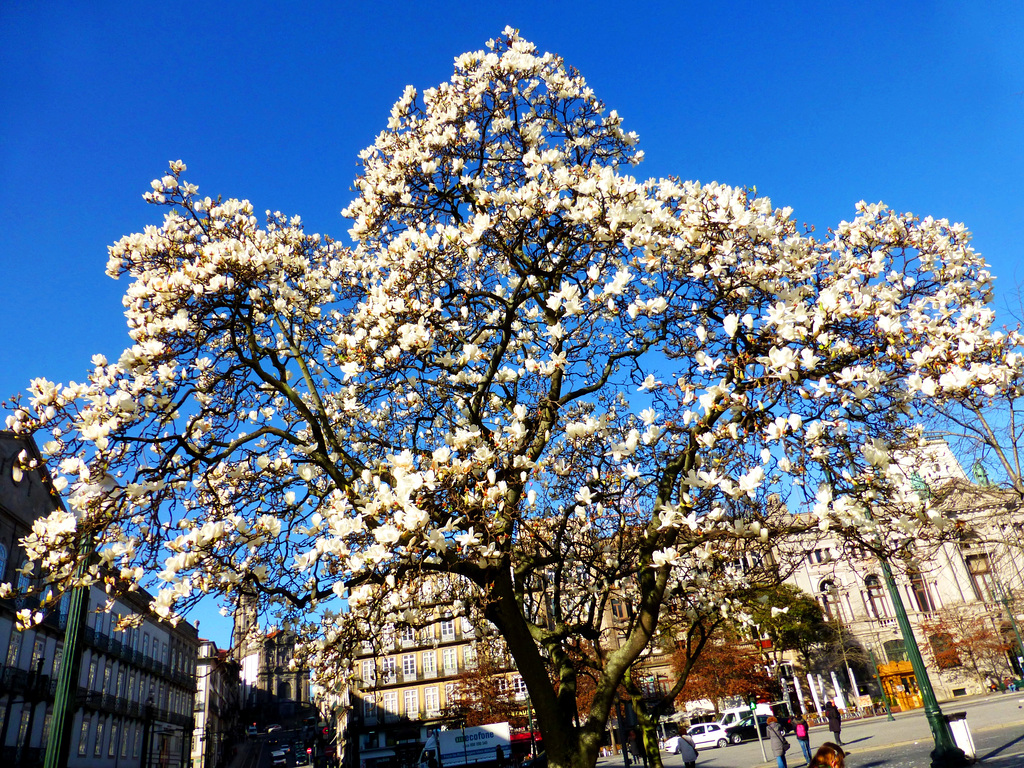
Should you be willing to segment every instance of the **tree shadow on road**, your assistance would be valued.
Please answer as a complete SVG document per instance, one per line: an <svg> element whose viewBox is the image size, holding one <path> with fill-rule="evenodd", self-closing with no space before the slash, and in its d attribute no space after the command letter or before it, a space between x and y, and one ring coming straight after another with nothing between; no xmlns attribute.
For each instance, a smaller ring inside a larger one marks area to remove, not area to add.
<svg viewBox="0 0 1024 768"><path fill-rule="evenodd" d="M978 756L978 761L984 761L997 756L1002 752L1015 744L1024 740L1024 734L1009 741L1003 745L983 755Z"/></svg>

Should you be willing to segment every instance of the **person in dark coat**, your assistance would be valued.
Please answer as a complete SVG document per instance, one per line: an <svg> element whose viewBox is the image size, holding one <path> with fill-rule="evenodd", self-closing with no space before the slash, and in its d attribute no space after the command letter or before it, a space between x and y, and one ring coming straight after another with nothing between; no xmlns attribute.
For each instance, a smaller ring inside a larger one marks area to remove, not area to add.
<svg viewBox="0 0 1024 768"><path fill-rule="evenodd" d="M841 716L839 711L834 702L828 702L824 710L828 724L828 728L833 735L835 744L842 745L840 733L841 731Z"/></svg>

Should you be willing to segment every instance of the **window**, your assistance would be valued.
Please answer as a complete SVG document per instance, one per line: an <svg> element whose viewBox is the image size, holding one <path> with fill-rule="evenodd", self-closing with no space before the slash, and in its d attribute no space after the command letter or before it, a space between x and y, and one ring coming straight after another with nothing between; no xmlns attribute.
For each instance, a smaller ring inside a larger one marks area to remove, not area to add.
<svg viewBox="0 0 1024 768"><path fill-rule="evenodd" d="M427 716L428 717L436 716L440 712L439 691L438 686L429 686L424 689L424 704Z"/></svg>
<svg viewBox="0 0 1024 768"><path fill-rule="evenodd" d="M627 620L629 617L629 607L624 601L618 598L611 598L611 609L613 617L618 620L623 621Z"/></svg>
<svg viewBox="0 0 1024 768"><path fill-rule="evenodd" d="M364 660L362 663L362 679L365 685L372 686L375 684L375 663L371 660Z"/></svg>
<svg viewBox="0 0 1024 768"><path fill-rule="evenodd" d="M122 729L121 746L120 756L127 759L129 746L129 728L127 725Z"/></svg>
<svg viewBox="0 0 1024 768"><path fill-rule="evenodd" d="M918 610L924 612L930 612L935 610L936 608L931 596L929 587L927 583L920 572L915 569L909 569L908 574L911 588Z"/></svg>
<svg viewBox="0 0 1024 768"><path fill-rule="evenodd" d="M41 744L45 746L48 742L52 718L52 712L46 712L43 723L43 727L41 737Z"/></svg>
<svg viewBox="0 0 1024 768"><path fill-rule="evenodd" d="M442 641L450 641L455 639L455 622L451 619L448 619L441 621L441 637Z"/></svg>
<svg viewBox="0 0 1024 768"><path fill-rule="evenodd" d="M437 671L437 664L436 651L432 650L422 652L422 662L424 675L435 675Z"/></svg>
<svg viewBox="0 0 1024 768"><path fill-rule="evenodd" d="M78 754L81 758L87 756L87 747L89 735L91 731L91 718L87 716L82 719L79 737Z"/></svg>
<svg viewBox="0 0 1024 768"><path fill-rule="evenodd" d="M44 659L46 642L45 638L37 635L33 647L31 662L30 671L42 670L38 663Z"/></svg>
<svg viewBox="0 0 1024 768"><path fill-rule="evenodd" d="M872 618L880 619L888 616L887 606L884 597L880 578L876 575L870 575L865 579L866 597L866 606L868 610L868 615Z"/></svg>
<svg viewBox="0 0 1024 768"><path fill-rule="evenodd" d="M449 706L454 704L456 700L455 685L454 683L446 683L445 686L445 701Z"/></svg>
<svg viewBox="0 0 1024 768"><path fill-rule="evenodd" d="M819 595L823 613L826 619L831 621L840 618L840 607L837 589L834 582L830 579L826 579L821 582L819 586Z"/></svg>
<svg viewBox="0 0 1024 768"><path fill-rule="evenodd" d="M7 667L17 667L21 646L23 639L22 632L16 630L12 632L9 642L7 660Z"/></svg>
<svg viewBox="0 0 1024 768"><path fill-rule="evenodd" d="M136 725L134 731L132 753L133 758L137 758L140 756L141 744L141 725Z"/></svg>
<svg viewBox="0 0 1024 768"><path fill-rule="evenodd" d="M108 751L108 757L116 757L118 740L118 724L116 720L111 723Z"/></svg>
<svg viewBox="0 0 1024 768"><path fill-rule="evenodd" d="M0 582L6 581L5 576L8 557L8 551L6 545L0 543Z"/></svg>
<svg viewBox="0 0 1024 768"><path fill-rule="evenodd" d="M383 706L385 718L393 720L397 718L398 714L398 695L396 691L388 691L383 694Z"/></svg>
<svg viewBox="0 0 1024 768"><path fill-rule="evenodd" d="M102 693L106 694L110 694L110 684L112 669L109 661L104 667L102 687Z"/></svg>
<svg viewBox="0 0 1024 768"><path fill-rule="evenodd" d="M63 646L56 648L54 655L51 676L54 681L58 678L63 656Z"/></svg>
<svg viewBox="0 0 1024 768"><path fill-rule="evenodd" d="M524 681L521 675L515 674L512 678L512 689L517 696L525 696L527 693L527 689Z"/></svg>
<svg viewBox="0 0 1024 768"><path fill-rule="evenodd" d="M405 654L402 658L402 667L403 677L407 679L416 675L416 665L415 654Z"/></svg>
<svg viewBox="0 0 1024 768"><path fill-rule="evenodd" d="M961 666L961 662L952 637L949 633L941 632L929 636L929 643L935 658L936 664L940 669L949 669Z"/></svg>
<svg viewBox="0 0 1024 768"><path fill-rule="evenodd" d="M456 673L458 669L457 656L457 652L455 648L445 648L443 651L443 666L445 674L452 674Z"/></svg>
<svg viewBox="0 0 1024 768"><path fill-rule="evenodd" d="M376 719L376 701L374 696L370 695L363 699L363 714L365 719Z"/></svg>
<svg viewBox="0 0 1024 768"><path fill-rule="evenodd" d="M395 659L392 657L385 657L382 661L382 673L383 681L386 683L395 681Z"/></svg>
<svg viewBox="0 0 1024 768"><path fill-rule="evenodd" d="M405 716L410 719L418 719L419 715L418 692L414 689L404 691L404 708Z"/></svg>
<svg viewBox="0 0 1024 768"><path fill-rule="evenodd" d="M96 724L96 734L93 753L94 757L100 757L102 754L102 745L104 736L105 720L101 717Z"/></svg>
<svg viewBox="0 0 1024 768"><path fill-rule="evenodd" d="M965 561L971 580L973 590L978 600L989 601L994 600L994 585L990 568L989 556L985 553L965 555Z"/></svg>
<svg viewBox="0 0 1024 768"><path fill-rule="evenodd" d="M98 668L98 662L96 658L92 658L90 661L86 687L88 691L94 690L94 685L96 681Z"/></svg>
<svg viewBox="0 0 1024 768"><path fill-rule="evenodd" d="M416 639L415 634L415 628L408 626L402 628L400 638L404 645L409 645L414 644Z"/></svg>
<svg viewBox="0 0 1024 768"><path fill-rule="evenodd" d="M820 548L807 552L807 561L812 564L820 564L832 561L831 548Z"/></svg>
<svg viewBox="0 0 1024 768"><path fill-rule="evenodd" d="M907 653L904 640L901 638L883 642L883 647L886 658L890 662L908 661L909 657Z"/></svg>
<svg viewBox="0 0 1024 768"><path fill-rule="evenodd" d="M31 713L29 707L24 707L22 710L18 734L18 744L24 745L28 743L27 734Z"/></svg>

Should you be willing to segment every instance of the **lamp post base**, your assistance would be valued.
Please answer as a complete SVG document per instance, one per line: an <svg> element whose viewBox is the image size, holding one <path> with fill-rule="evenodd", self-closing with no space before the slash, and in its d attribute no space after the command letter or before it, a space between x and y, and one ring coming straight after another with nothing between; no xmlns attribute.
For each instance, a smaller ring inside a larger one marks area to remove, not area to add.
<svg viewBox="0 0 1024 768"><path fill-rule="evenodd" d="M931 753L931 768L963 768L970 764L963 750L956 746L949 724L938 708L926 707L925 713L936 745Z"/></svg>

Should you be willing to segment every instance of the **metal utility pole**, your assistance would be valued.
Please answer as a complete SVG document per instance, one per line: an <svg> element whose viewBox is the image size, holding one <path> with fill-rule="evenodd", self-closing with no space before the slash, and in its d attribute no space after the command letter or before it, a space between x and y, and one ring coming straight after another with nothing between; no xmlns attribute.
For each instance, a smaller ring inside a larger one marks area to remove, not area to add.
<svg viewBox="0 0 1024 768"><path fill-rule="evenodd" d="M881 556L879 562L896 613L896 617L923 701L925 713L933 738L935 746L931 754L932 759L931 764L932 768L960 768L968 764L965 753L956 746L948 723L943 715L936 698L911 625L888 562Z"/></svg>
<svg viewBox="0 0 1024 768"><path fill-rule="evenodd" d="M79 586L72 589L63 646L62 662L58 673L55 698L44 760L44 768L62 768L68 764L73 727L74 714L77 708L76 695L80 671L83 646L83 637L89 606L90 586ZM84 578L87 568L87 560L82 558L76 571L76 579ZM92 548L91 537L87 537L82 546L84 554Z"/></svg>

